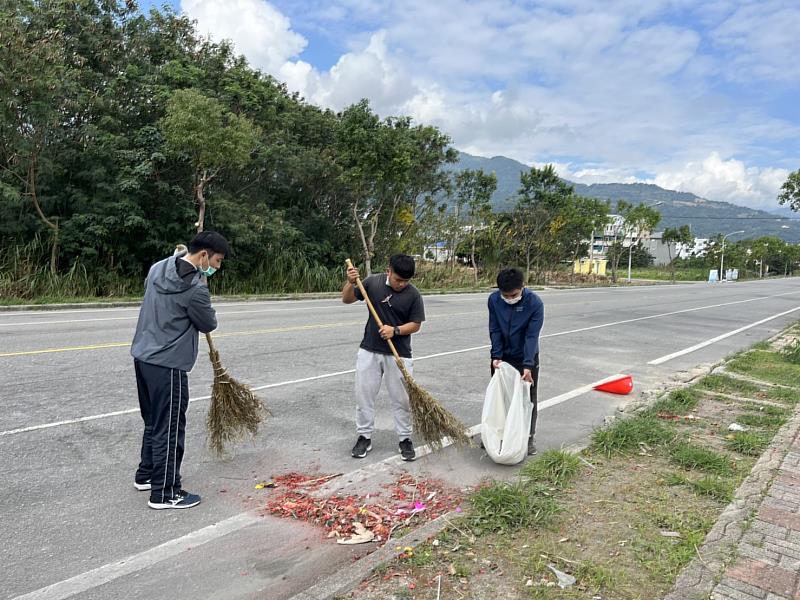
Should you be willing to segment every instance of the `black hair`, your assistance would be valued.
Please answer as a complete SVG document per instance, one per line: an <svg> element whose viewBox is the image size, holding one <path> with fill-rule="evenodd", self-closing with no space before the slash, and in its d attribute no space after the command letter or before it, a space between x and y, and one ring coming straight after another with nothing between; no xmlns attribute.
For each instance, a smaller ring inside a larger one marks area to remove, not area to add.
<svg viewBox="0 0 800 600"><path fill-rule="evenodd" d="M497 285L501 292L508 293L523 288L524 283L524 279L522 271L516 268L507 268L500 271L497 277Z"/></svg>
<svg viewBox="0 0 800 600"><path fill-rule="evenodd" d="M220 233L213 231L204 231L197 234L188 244L188 254L194 254L203 250L206 250L212 253L219 254L226 256L230 254L230 247L226 239Z"/></svg>
<svg viewBox="0 0 800 600"><path fill-rule="evenodd" d="M415 270L415 264L414 260L411 256L404 254L393 254L389 260L389 264L392 271L398 276L403 279L410 279L414 276Z"/></svg>

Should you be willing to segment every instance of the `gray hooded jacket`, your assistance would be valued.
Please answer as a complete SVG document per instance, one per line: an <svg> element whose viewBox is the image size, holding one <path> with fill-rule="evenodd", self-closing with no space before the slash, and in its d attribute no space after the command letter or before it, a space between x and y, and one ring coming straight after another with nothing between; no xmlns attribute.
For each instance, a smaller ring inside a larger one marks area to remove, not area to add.
<svg viewBox="0 0 800 600"><path fill-rule="evenodd" d="M198 270L189 284L177 274L176 257L172 256L153 265L148 274L145 284L145 292L131 349L132 356L142 362L187 371L193 369L198 353L198 332L207 333L217 328L216 314L211 302L209 291Z"/></svg>

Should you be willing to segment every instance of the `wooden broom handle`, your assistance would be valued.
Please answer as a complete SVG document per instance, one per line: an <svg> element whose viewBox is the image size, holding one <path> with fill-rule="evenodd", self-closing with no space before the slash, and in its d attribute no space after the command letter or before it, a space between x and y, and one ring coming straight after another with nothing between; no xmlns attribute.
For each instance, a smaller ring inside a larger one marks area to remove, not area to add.
<svg viewBox="0 0 800 600"><path fill-rule="evenodd" d="M379 328L383 326L383 323L372 303L361 281L359 276L356 281L357 286L361 292L364 299L371 313ZM401 362L401 359L391 339L384 340L387 342L397 362ZM354 266L349 258L345 261L348 269Z"/></svg>

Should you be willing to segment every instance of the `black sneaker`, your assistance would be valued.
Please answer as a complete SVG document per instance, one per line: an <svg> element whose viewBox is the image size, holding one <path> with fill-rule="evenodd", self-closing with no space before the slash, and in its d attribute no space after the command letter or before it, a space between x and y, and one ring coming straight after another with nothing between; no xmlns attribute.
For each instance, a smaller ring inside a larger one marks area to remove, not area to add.
<svg viewBox="0 0 800 600"><path fill-rule="evenodd" d="M151 480L149 479L143 482L134 481L134 486L137 490L142 491L147 491L151 490Z"/></svg>
<svg viewBox="0 0 800 600"><path fill-rule="evenodd" d="M529 437L528 443L527 454L528 456L532 456L537 454L537 450L534 439L533 437Z"/></svg>
<svg viewBox="0 0 800 600"><path fill-rule="evenodd" d="M171 498L167 498L162 502L155 502L151 500L147 503L149 507L157 510L166 509L184 509L196 506L201 502L201 497L198 495L189 493L183 490L181 490Z"/></svg>
<svg viewBox="0 0 800 600"><path fill-rule="evenodd" d="M372 447L371 440L361 435L358 438L356 443L351 452L352 456L355 458L362 458L366 457L367 453L371 451Z"/></svg>
<svg viewBox="0 0 800 600"><path fill-rule="evenodd" d="M399 444L399 449L401 456L404 461L414 461L416 456L412 441L408 438L400 441Z"/></svg>

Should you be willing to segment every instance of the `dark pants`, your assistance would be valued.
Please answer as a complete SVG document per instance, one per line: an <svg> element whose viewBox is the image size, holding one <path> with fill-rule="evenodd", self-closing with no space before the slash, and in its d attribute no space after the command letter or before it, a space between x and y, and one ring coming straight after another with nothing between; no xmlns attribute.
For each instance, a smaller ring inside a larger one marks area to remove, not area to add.
<svg viewBox="0 0 800 600"><path fill-rule="evenodd" d="M534 358L534 367L531 371L533 382L530 389L530 399L533 405L529 435L531 439L535 436L538 414L538 398L539 376L539 357L538 352ZM522 375L524 368L522 364L513 360L502 358L501 360L513 367ZM496 370L490 360L490 370L492 376Z"/></svg>
<svg viewBox="0 0 800 600"><path fill-rule="evenodd" d="M150 500L154 502L163 502L172 497L181 489L180 468L184 452L186 413L188 405L188 378L185 371L150 364L134 360L140 409L144 424L141 452L141 461L135 476L136 481L142 483L150 480L151 484Z"/></svg>

